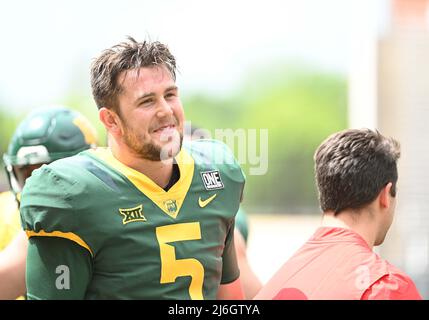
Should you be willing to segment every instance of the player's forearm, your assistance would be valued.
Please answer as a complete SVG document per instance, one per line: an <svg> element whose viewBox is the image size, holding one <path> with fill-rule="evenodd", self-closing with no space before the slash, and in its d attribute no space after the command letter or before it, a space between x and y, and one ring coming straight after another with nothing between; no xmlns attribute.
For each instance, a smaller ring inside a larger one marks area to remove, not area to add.
<svg viewBox="0 0 429 320"><path fill-rule="evenodd" d="M221 285L220 285L217 297L218 300L242 300L244 299L244 295L243 290L241 284L240 278L230 283Z"/></svg>

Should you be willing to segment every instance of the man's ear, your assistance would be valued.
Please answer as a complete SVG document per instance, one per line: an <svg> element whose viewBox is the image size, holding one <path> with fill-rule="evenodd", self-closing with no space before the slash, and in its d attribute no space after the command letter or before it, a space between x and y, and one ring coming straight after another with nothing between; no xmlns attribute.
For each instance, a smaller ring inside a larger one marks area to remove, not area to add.
<svg viewBox="0 0 429 320"><path fill-rule="evenodd" d="M108 132L114 135L122 134L123 133L122 128L122 124L120 119L116 112L113 111L104 107L100 109L99 110L99 117L100 121L104 124L105 127Z"/></svg>
<svg viewBox="0 0 429 320"><path fill-rule="evenodd" d="M384 208L388 209L390 206L391 191L393 185L392 182L390 182L380 191L379 198L379 202L382 208Z"/></svg>

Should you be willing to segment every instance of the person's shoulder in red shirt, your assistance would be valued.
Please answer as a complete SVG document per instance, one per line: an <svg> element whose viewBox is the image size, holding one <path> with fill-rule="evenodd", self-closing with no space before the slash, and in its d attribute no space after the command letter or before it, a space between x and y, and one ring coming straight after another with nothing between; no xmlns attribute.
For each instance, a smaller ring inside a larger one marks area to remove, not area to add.
<svg viewBox="0 0 429 320"><path fill-rule="evenodd" d="M396 268L389 273L385 275L372 284L364 293L361 298L361 300L421 300L422 298L415 285L411 278L407 275L401 271Z"/></svg>
<svg viewBox="0 0 429 320"><path fill-rule="evenodd" d="M350 229L335 227L320 227L314 234L280 269L257 295L255 299L286 299L290 300L325 299L421 299L415 286L411 279L401 271L374 253L365 240L357 233Z"/></svg>

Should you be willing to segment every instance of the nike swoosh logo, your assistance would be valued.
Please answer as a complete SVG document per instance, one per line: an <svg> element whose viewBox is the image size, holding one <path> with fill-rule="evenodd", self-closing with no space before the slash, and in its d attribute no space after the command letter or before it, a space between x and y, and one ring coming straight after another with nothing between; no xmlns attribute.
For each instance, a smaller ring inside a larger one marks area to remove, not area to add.
<svg viewBox="0 0 429 320"><path fill-rule="evenodd" d="M198 202L200 207L203 208L209 204L217 195L218 194L214 194L214 195L205 200L202 200L200 196Z"/></svg>

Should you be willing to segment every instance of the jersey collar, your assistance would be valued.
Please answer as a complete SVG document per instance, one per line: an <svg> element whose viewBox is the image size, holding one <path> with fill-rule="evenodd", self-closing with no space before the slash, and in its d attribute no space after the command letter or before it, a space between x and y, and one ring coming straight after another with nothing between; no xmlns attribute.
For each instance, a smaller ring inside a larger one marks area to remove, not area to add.
<svg viewBox="0 0 429 320"><path fill-rule="evenodd" d="M188 152L182 148L178 155L175 158L180 170L180 178L167 192L144 174L127 166L115 158L109 148L98 148L90 151L91 154L122 174L139 190L147 197L155 203L161 210L172 218L176 218L184 202L184 200L190 187L194 173L194 160Z"/></svg>

